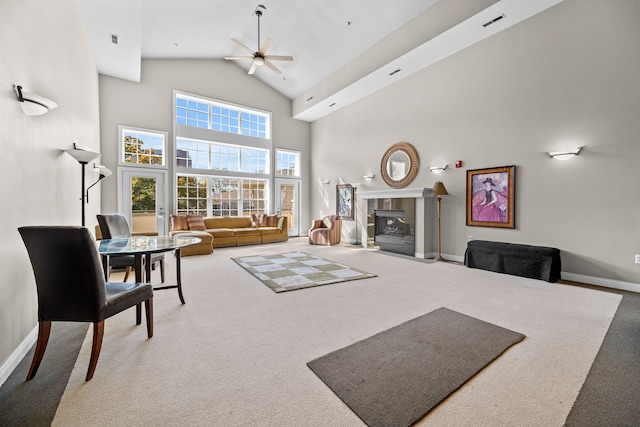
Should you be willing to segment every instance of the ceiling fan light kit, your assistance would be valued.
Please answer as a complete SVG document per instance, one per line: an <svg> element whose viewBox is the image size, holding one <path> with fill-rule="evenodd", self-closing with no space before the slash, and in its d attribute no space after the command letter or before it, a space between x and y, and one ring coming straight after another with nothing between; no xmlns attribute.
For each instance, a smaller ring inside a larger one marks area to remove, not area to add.
<svg viewBox="0 0 640 427"><path fill-rule="evenodd" d="M230 39L236 44L252 56L228 56L223 59L228 60L251 60L252 64L247 74L253 74L258 66L265 65L278 75L283 72L270 62L274 60L283 61L293 61L293 56L275 55L265 55L273 40L271 38L267 37L255 52L238 40L234 38ZM263 10L267 10L264 5L258 5L254 12L258 19L258 43L260 43L260 19L263 14Z"/></svg>

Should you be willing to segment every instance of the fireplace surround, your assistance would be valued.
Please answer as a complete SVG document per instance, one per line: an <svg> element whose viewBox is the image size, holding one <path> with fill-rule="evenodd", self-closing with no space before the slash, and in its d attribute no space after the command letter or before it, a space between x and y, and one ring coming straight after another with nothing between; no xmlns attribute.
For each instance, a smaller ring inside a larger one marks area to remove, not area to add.
<svg viewBox="0 0 640 427"><path fill-rule="evenodd" d="M433 248L434 242L434 227L436 223L435 201L430 188L397 189L359 192L358 197L366 202L365 216L361 217L361 224L366 225L367 240L363 239L363 245L369 248L413 256L420 258L428 258L434 256ZM385 233L383 223L389 226ZM378 217L378 229L375 228Z"/></svg>

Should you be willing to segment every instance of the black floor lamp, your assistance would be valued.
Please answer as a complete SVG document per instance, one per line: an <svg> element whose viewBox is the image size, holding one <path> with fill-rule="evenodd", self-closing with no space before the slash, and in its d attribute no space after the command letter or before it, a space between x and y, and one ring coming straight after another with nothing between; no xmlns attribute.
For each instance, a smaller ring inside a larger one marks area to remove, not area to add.
<svg viewBox="0 0 640 427"><path fill-rule="evenodd" d="M446 261L441 255L441 196L448 195L448 193L444 185L441 181L437 181L434 185L432 189L432 194L436 195L437 197L438 224L438 254L435 260L438 261Z"/></svg>
<svg viewBox="0 0 640 427"><path fill-rule="evenodd" d="M85 203L86 199L85 180L85 168L86 164L100 157L100 153L98 153L78 148L74 142L74 147L65 151L80 163L82 168L81 177L81 198L82 226L85 226Z"/></svg>

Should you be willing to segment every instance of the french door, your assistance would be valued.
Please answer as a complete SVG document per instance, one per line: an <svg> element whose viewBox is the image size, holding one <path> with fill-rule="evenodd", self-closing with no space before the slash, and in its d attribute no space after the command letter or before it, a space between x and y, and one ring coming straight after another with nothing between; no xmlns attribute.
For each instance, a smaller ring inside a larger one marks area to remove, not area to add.
<svg viewBox="0 0 640 427"><path fill-rule="evenodd" d="M282 179L275 178L275 210L278 215L286 216L288 225L288 236L300 236L300 180Z"/></svg>
<svg viewBox="0 0 640 427"><path fill-rule="evenodd" d="M168 198L167 191L168 173L164 170L153 170L138 168L129 168L119 167L118 172L118 210L125 215L130 224L132 233L145 234L151 235L156 234L162 236L167 235L167 202Z"/></svg>

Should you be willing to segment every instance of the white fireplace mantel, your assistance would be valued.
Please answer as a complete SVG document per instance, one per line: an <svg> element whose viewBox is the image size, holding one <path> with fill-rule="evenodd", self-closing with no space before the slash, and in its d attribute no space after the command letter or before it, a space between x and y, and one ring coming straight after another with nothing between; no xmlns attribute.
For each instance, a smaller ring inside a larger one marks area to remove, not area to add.
<svg viewBox="0 0 640 427"><path fill-rule="evenodd" d="M369 191L364 191L358 192L358 197L361 199L377 199L400 198L418 198L433 197L432 190L431 188L406 188L404 189L393 189Z"/></svg>

